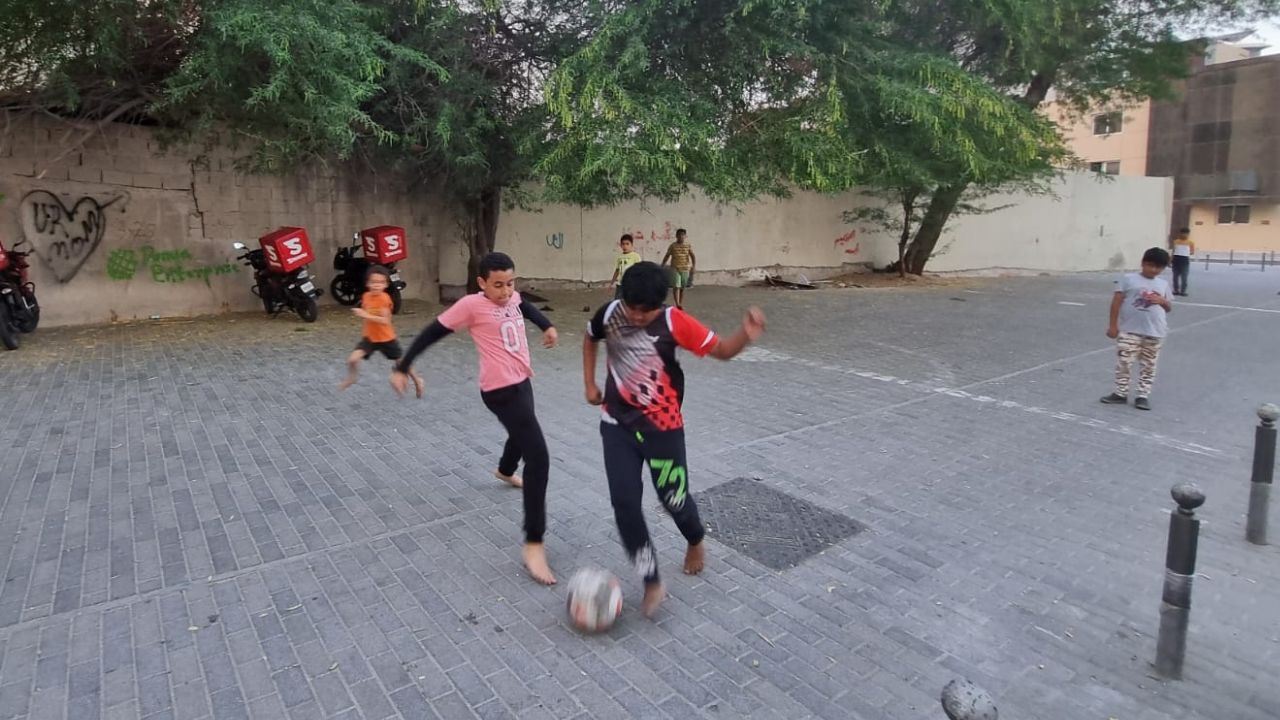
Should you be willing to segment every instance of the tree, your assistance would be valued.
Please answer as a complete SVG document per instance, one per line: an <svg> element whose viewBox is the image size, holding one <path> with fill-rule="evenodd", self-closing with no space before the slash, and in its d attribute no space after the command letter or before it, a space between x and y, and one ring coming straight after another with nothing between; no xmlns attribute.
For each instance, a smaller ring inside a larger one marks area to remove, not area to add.
<svg viewBox="0 0 1280 720"><path fill-rule="evenodd" d="M548 102L557 119L555 147L537 166L553 196L593 205L638 196L674 198L697 186L715 199L738 200L764 193L785 194L795 187L835 193L866 184L899 188L910 206L933 191L939 177L953 166L991 183L1048 172L1060 152L1050 125L941 53L920 51L903 40L880 5L851 2L789 2L779 0L703 3L644 0L618 13L551 77Z"/></svg>
<svg viewBox="0 0 1280 720"><path fill-rule="evenodd" d="M1187 74L1189 54L1196 48L1178 39L1175 32L1274 13L1280 5L1276 0L1136 0L1121 3L1092 0L1056 0L993 4L966 0L944 3L915 0L891 5L891 21L906 41L953 58L959 65L1029 110L1037 109L1053 90L1058 99L1080 109L1113 100L1168 96L1172 81ZM922 273L950 217L971 187L984 184L984 178L959 165L937 174L929 185L929 202L902 260L907 272Z"/></svg>

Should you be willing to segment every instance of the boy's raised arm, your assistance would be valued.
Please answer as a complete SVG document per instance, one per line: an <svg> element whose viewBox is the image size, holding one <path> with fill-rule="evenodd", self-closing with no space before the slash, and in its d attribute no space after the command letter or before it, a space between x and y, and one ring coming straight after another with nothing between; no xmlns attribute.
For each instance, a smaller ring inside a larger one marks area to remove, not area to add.
<svg viewBox="0 0 1280 720"><path fill-rule="evenodd" d="M729 360L739 354L751 342L759 338L765 330L765 317L762 311L756 307L751 307L747 312L740 327L733 335L718 342L708 354L713 357L720 360Z"/></svg>

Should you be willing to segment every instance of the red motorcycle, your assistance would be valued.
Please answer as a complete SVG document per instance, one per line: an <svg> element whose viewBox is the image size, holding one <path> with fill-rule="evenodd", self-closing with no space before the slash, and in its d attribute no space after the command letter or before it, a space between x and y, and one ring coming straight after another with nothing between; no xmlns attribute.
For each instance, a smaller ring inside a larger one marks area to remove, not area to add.
<svg viewBox="0 0 1280 720"><path fill-rule="evenodd" d="M25 239L18 241L13 248L7 250L0 244L0 344L12 351L19 347L18 333L32 333L39 326L40 308L35 292L35 284L29 281L29 263L27 259L29 252L17 250L25 243Z"/></svg>

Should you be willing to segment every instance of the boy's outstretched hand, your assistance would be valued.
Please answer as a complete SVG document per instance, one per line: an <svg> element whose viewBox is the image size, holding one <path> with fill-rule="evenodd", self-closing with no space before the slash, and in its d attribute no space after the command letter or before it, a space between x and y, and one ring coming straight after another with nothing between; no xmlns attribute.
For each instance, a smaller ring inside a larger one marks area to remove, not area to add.
<svg viewBox="0 0 1280 720"><path fill-rule="evenodd" d="M757 340L763 333L766 327L766 319L762 310L758 307L752 306L748 310L743 320L742 329L749 339L753 341Z"/></svg>
<svg viewBox="0 0 1280 720"><path fill-rule="evenodd" d="M554 348L558 342L558 333L555 327L549 327L543 334L543 346L546 348Z"/></svg>
<svg viewBox="0 0 1280 720"><path fill-rule="evenodd" d="M409 379L406 373L393 370L390 376L390 384L393 389L399 396L403 396L407 390Z"/></svg>

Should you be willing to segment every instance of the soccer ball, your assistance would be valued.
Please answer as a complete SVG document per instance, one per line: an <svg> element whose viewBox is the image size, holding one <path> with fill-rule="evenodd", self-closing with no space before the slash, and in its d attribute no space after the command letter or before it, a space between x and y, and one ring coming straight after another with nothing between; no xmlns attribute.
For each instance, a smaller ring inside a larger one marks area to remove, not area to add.
<svg viewBox="0 0 1280 720"><path fill-rule="evenodd" d="M603 632L612 626L622 610L622 594L619 580L606 570L595 568L584 568L577 571L569 581L567 607L570 623L580 631L590 633Z"/></svg>

